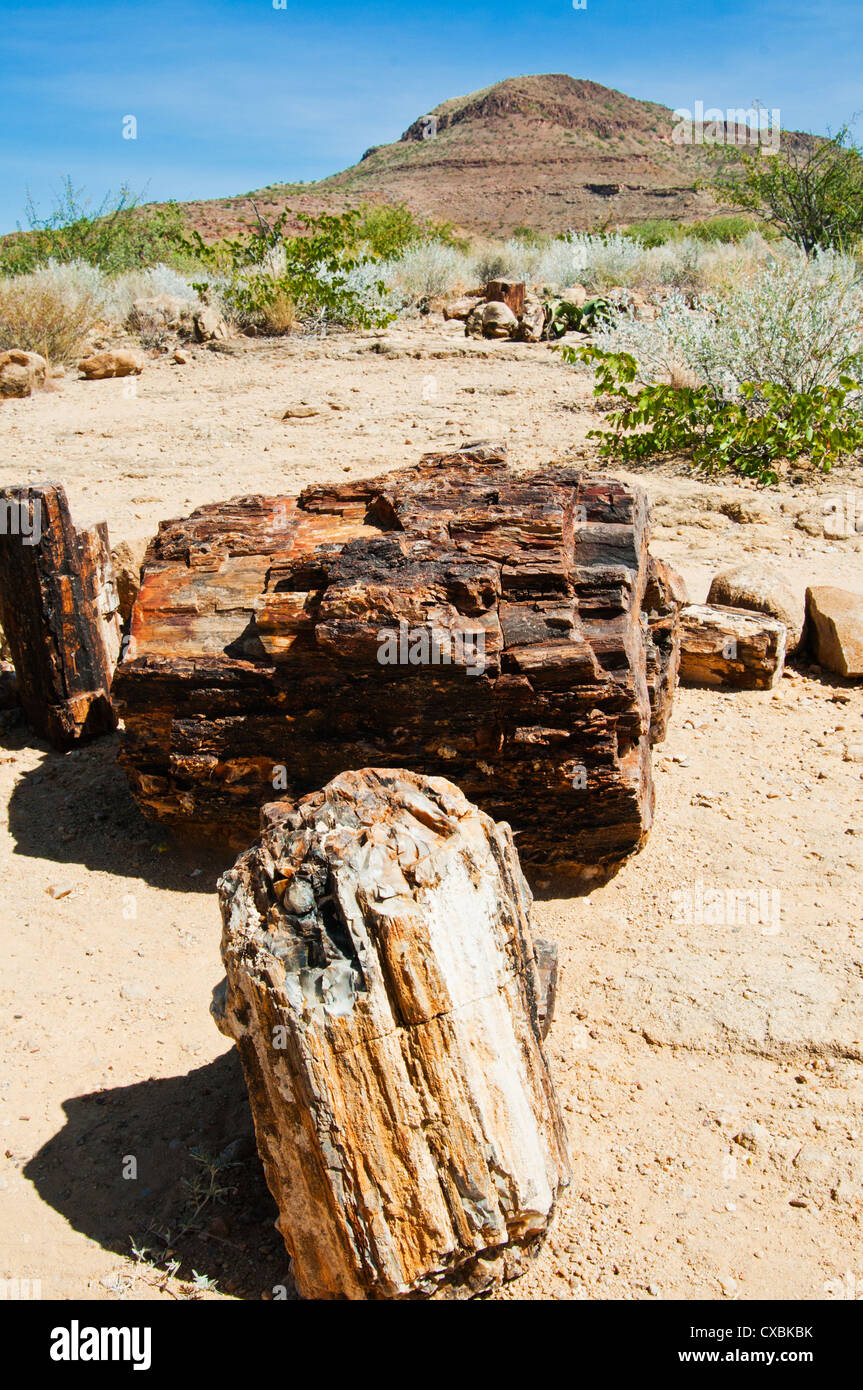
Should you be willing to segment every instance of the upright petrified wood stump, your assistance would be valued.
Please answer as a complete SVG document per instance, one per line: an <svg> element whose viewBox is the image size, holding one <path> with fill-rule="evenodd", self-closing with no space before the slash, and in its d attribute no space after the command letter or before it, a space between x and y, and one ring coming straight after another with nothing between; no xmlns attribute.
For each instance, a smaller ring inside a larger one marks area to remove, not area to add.
<svg viewBox="0 0 863 1390"><path fill-rule="evenodd" d="M18 691L27 720L35 731L60 748L115 728L116 720L110 697L111 680L121 641L119 603L114 582L106 524L78 532L72 524L64 488L50 486L9 488L0 491L0 625L6 635L17 677Z"/></svg>
<svg viewBox="0 0 863 1390"><path fill-rule="evenodd" d="M424 458L418 466L373 479L307 489L298 499L251 497L201 508L184 521L163 523L146 556L127 651L113 688L126 724L122 760L141 808L152 817L239 846L255 834L259 807L277 791L297 797L350 767L393 764L450 777L484 810L513 824L523 864L564 869L586 880L606 874L642 844L653 817L650 740L661 735L672 699L679 641L678 598L664 566L648 566L647 500L639 488L565 468L520 475L505 467L503 449L489 445Z"/></svg>
<svg viewBox="0 0 863 1390"><path fill-rule="evenodd" d="M262 1159L300 1291L306 1297L356 1299L470 1295L520 1273L545 1236L559 1192L569 1178L565 1137L540 1041L538 975L528 921L530 898L509 828L478 812L449 781L396 770L346 772L315 795L265 808L263 836L220 881L226 985L215 992L213 1011L220 1028L239 1045Z"/></svg>

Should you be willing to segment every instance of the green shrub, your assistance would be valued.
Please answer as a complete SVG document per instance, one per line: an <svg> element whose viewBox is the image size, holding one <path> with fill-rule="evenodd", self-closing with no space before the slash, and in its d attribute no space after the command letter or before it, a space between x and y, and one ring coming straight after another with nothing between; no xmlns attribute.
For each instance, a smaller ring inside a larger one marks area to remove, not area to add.
<svg viewBox="0 0 863 1390"><path fill-rule="evenodd" d="M40 220L32 200L28 198L26 213L28 230L21 229L0 241L0 275L16 275L28 273L50 262L61 264L83 262L97 267L110 275L167 262L175 251L177 238L184 226L180 210L172 202L163 207L145 208L140 206L140 198L124 186L117 195L108 194L95 212L82 199L82 190L75 190L67 177L62 192L49 216Z"/></svg>
<svg viewBox="0 0 863 1390"><path fill-rule="evenodd" d="M650 219L623 229L623 235L638 241L648 248L659 247L691 237L709 244L724 243L737 244L753 231L763 231L763 223L757 218L734 214L688 223L667 219Z"/></svg>
<svg viewBox="0 0 863 1390"><path fill-rule="evenodd" d="M754 152L740 152L731 147L715 147L714 157L720 161L720 169L714 187L727 202L760 215L809 255L817 248L849 251L863 234L863 153L852 141L847 126L828 140L809 137L790 144L785 136L782 149L773 153L760 144Z"/></svg>
<svg viewBox="0 0 863 1390"><path fill-rule="evenodd" d="M419 218L405 203L396 204L363 202L357 210L356 238L358 247L365 246L376 257L386 259L398 257L411 245L430 242L465 248L467 244L456 237L452 223Z"/></svg>
<svg viewBox="0 0 863 1390"><path fill-rule="evenodd" d="M522 224L514 228L511 233L511 239L522 243L527 246L540 247L546 246L549 242L551 238L545 234L541 233L530 227Z"/></svg>
<svg viewBox="0 0 863 1390"><path fill-rule="evenodd" d="M386 297L386 287L381 279L369 282L353 274L378 258L358 252L360 215L357 209L343 214L296 215L306 234L287 236L284 228L293 214L286 208L271 225L259 214L256 228L215 244L206 244L197 230L177 240L179 248L205 268L212 270L218 282L218 292L229 311L252 322L266 322L289 315L291 319L314 320L317 325L337 324L365 328L382 325L394 318ZM204 296L213 288L210 281L196 283L194 287Z"/></svg>
<svg viewBox="0 0 863 1390"><path fill-rule="evenodd" d="M662 383L643 386L633 392L628 389L640 374L636 360L627 353L610 353L591 345L578 348L564 346L560 349L567 363L585 362L597 368L595 396L612 395L623 403L607 416L611 429L591 431L589 436L600 440L600 453L629 463L668 453L691 452L694 463L708 473L730 469L764 484L778 482L777 464L805 458L826 473L834 462L863 448L863 417L860 412L861 382L842 376L838 385L795 391L774 382L742 383L737 400L723 400L711 386L682 387Z"/></svg>

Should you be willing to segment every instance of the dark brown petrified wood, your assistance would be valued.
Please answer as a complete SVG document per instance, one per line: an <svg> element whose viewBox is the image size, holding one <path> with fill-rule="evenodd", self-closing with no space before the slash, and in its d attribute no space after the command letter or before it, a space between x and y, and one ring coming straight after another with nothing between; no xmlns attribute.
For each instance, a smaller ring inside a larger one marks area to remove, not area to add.
<svg viewBox="0 0 863 1390"><path fill-rule="evenodd" d="M117 722L110 698L111 680L122 637L106 524L78 532L72 524L64 488L50 484L41 487L19 487L0 490L0 626L5 634L17 677L17 692L26 717L34 731L61 749L114 728Z"/></svg>
<svg viewBox="0 0 863 1390"><path fill-rule="evenodd" d="M666 568L649 562L646 497L638 487L564 468L529 474L509 470L500 446L483 445L424 458L418 466L373 479L309 488L298 499L253 496L204 507L182 521L163 522L147 553L126 656L117 669L114 692L126 725L121 757L138 801L149 816L238 847L255 835L260 806L276 793L299 797L350 767L393 766L449 776L483 810L512 824L523 864L564 870L587 880L606 874L642 845L654 810L649 747L667 721L677 667L679 597Z"/></svg>

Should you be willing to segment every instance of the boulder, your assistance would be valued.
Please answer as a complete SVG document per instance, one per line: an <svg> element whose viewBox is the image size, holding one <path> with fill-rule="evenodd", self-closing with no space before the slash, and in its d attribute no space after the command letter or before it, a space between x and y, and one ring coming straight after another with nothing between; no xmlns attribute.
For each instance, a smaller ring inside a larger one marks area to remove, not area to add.
<svg viewBox="0 0 863 1390"><path fill-rule="evenodd" d="M738 566L718 573L712 580L707 598L709 604L743 609L772 616L785 624L787 631L787 656L792 654L800 647L805 619L805 606L803 598L764 564L756 562Z"/></svg>
<svg viewBox="0 0 863 1390"><path fill-rule="evenodd" d="M147 334L164 333L174 333L190 337L194 328L195 304L178 296L163 295L139 299L135 301L127 319L127 326L135 331Z"/></svg>
<svg viewBox="0 0 863 1390"><path fill-rule="evenodd" d="M528 293L525 297L523 314L516 335L520 341L537 342L541 340L545 324L545 309L543 304L535 295Z"/></svg>
<svg viewBox="0 0 863 1390"><path fill-rule="evenodd" d="M589 296L585 287L579 283L565 288L561 291L560 296L561 300L571 303L580 308L586 303Z"/></svg>
<svg viewBox="0 0 863 1390"><path fill-rule="evenodd" d="M478 338L483 337L483 314L486 306L484 301L480 301L476 306L469 314L465 322L465 335Z"/></svg>
<svg viewBox="0 0 863 1390"><path fill-rule="evenodd" d="M845 677L863 677L863 596L832 586L809 587L806 592L807 631L808 641L815 660L823 668Z"/></svg>
<svg viewBox="0 0 863 1390"><path fill-rule="evenodd" d="M214 306L205 305L194 312L194 334L197 341L208 343L215 340L223 341L230 336L230 331L225 321Z"/></svg>
<svg viewBox="0 0 863 1390"><path fill-rule="evenodd" d="M143 811L185 834L237 849L249 844L275 788L298 798L347 768L394 765L451 777L477 805L517 830L521 862L593 884L643 844L654 814L650 747L664 727L673 693L679 638L677 579L648 555L647 499L641 488L560 466L526 475L509 468L501 446L479 441L453 453L427 454L415 468L309 488L299 498L252 496L207 505L185 519L163 523L147 552L127 650L115 676L111 694L124 720L122 761Z"/></svg>
<svg viewBox="0 0 863 1390"><path fill-rule="evenodd" d="M443 316L445 320L456 320L465 321L481 301L473 297L463 297L443 305Z"/></svg>
<svg viewBox="0 0 863 1390"><path fill-rule="evenodd" d="M138 354L128 350L119 349L102 352L81 360L78 364L78 369L84 379L93 380L141 374L144 368L144 359Z"/></svg>
<svg viewBox="0 0 863 1390"><path fill-rule="evenodd" d="M112 674L120 649L121 629L105 522L83 531L73 526L64 489L56 484L37 487L13 487L0 490L0 514L16 523L0 527L0 617L16 672L21 703L31 728L61 750L116 728L116 718L110 697Z"/></svg>
<svg viewBox="0 0 863 1390"><path fill-rule="evenodd" d="M504 302L487 302L482 311L482 333L485 338L512 338L517 332L519 327L518 318Z"/></svg>
<svg viewBox="0 0 863 1390"><path fill-rule="evenodd" d="M306 1299L469 1298L523 1272L544 1241L559 1195L570 1179L566 1138L540 1038L541 985L529 923L530 898L509 826L481 812L448 780L397 770L366 769L339 775L317 794L264 807L262 837L219 882L226 982L214 992L213 1013L219 1028L236 1042L244 1069L261 1157L299 1292Z"/></svg>
<svg viewBox="0 0 863 1390"><path fill-rule="evenodd" d="M35 389L45 387L48 374L48 364L45 358L36 353L15 349L0 353L0 398L25 398L31 395Z"/></svg>

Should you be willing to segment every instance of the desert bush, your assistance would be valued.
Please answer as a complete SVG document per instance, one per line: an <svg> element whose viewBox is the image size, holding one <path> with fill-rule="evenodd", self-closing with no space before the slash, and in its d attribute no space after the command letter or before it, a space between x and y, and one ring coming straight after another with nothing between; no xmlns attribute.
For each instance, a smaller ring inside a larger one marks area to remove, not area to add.
<svg viewBox="0 0 863 1390"><path fill-rule="evenodd" d="M177 237L182 233L183 218L175 204L152 208L142 207L139 196L124 186L116 196L109 193L95 210L91 210L81 190L76 190L68 177L53 209L46 218L40 218L33 200L28 198L26 213L27 227L0 241L0 276L29 273L48 263L87 263L111 274L164 262L176 252Z"/></svg>
<svg viewBox="0 0 863 1390"><path fill-rule="evenodd" d="M637 272L643 256L643 248L641 243L616 233L598 236L574 233L568 236L566 240L573 257L572 278L579 281L589 290L602 290L616 285L631 286L637 282Z"/></svg>
<svg viewBox="0 0 863 1390"><path fill-rule="evenodd" d="M755 211L809 255L818 248L839 250L850 249L863 234L863 152L853 143L847 126L830 139L809 138L789 144L786 140L781 150L768 152L760 143L756 150L740 152L732 147L715 147L720 166L715 185L722 197L743 209Z"/></svg>
<svg viewBox="0 0 863 1390"><path fill-rule="evenodd" d="M690 297L736 278L747 279L782 253L781 242L771 247L758 231L748 231L739 242L685 235L651 247L631 235L578 233L554 239L513 236L508 241L488 244L473 255L462 255L458 248L409 247L402 257L388 259L380 270L389 285L417 298L424 294L458 293L461 289L504 277L522 280L554 294L577 282L595 295L615 286L652 290L678 289Z"/></svg>
<svg viewBox="0 0 863 1390"><path fill-rule="evenodd" d="M408 247L400 257L387 260L375 267L391 299L401 307L413 304L424 298L457 293L470 287L474 283L469 260L459 249L439 243L427 242Z"/></svg>
<svg viewBox="0 0 863 1390"><path fill-rule="evenodd" d="M177 240L180 250L207 270L211 279L195 282L194 288L204 296L215 290L233 318L253 322L289 311L300 321L322 326L335 324L365 328L386 323L394 316L383 280L362 278L359 284L350 277L376 263L376 258L358 251L357 229L361 215L355 210L342 214L296 215L304 234L288 236L284 229L294 215L286 208L271 225L259 213L257 227L215 244L206 244L197 230Z"/></svg>
<svg viewBox="0 0 863 1390"><path fill-rule="evenodd" d="M568 363L585 362L597 368L595 395L616 397L618 404L607 417L610 428L591 431L588 436L600 440L600 453L630 463L669 453L690 452L696 465L708 473L729 469L767 485L778 481L778 464L805 458L826 473L835 462L863 448L863 415L860 410L862 382L842 375L834 386L816 385L800 391L764 380L740 383L735 400L727 400L710 385L682 386L664 383L641 385L633 392L629 388L642 374L635 359L628 353L609 353L593 345L579 348L563 346L560 350Z"/></svg>
<svg viewBox="0 0 863 1390"><path fill-rule="evenodd" d="M491 280L503 278L516 278L518 274L517 268L517 259L511 255L507 255L505 249L495 246L485 248L477 254L472 263L473 279L477 285L483 286Z"/></svg>
<svg viewBox="0 0 863 1390"><path fill-rule="evenodd" d="M100 317L100 303L93 290L83 285L73 290L67 285L58 284L55 277L38 272L0 280L0 349L15 348L39 353L52 362L65 362L73 360L83 339Z"/></svg>
<svg viewBox="0 0 863 1390"><path fill-rule="evenodd" d="M108 323L120 325L125 322L136 299L164 296L178 297L190 303L199 302L197 293L187 278L168 266L159 265L143 270L129 271L114 276L106 274L97 267L81 261L66 263L50 262L33 273L33 279L72 301L89 295L95 303L99 318Z"/></svg>
<svg viewBox="0 0 863 1390"><path fill-rule="evenodd" d="M546 246L551 239L550 237L526 225L519 225L512 230L511 235L511 240L523 243L526 245L542 247Z"/></svg>
<svg viewBox="0 0 863 1390"><path fill-rule="evenodd" d="M688 223L669 219L649 219L622 229L622 234L638 241L647 249L666 245L689 237L709 244L724 243L739 243L752 232L760 232L763 225L759 219L741 214L730 214Z"/></svg>
<svg viewBox="0 0 863 1390"><path fill-rule="evenodd" d="M565 300L547 300L545 304L546 322L544 333L548 340L556 339L571 331L592 332L600 326L613 321L617 307L610 300L603 298L594 298L579 306Z"/></svg>
<svg viewBox="0 0 863 1390"><path fill-rule="evenodd" d="M684 368L723 399L733 400L743 382L772 382L794 393L837 385L841 377L863 377L863 290L857 266L851 259L825 252L807 263L801 255L775 260L746 279L699 297L691 310L682 294L672 292L661 305L659 317L651 323L624 317L596 336L596 346L611 352L628 352L637 360L645 382L652 383Z"/></svg>
<svg viewBox="0 0 863 1390"><path fill-rule="evenodd" d="M463 248L467 245L456 237L452 223L419 217L404 203L396 204L363 202L357 210L356 237L357 249L366 248L374 256L383 259L397 258L412 246L429 243Z"/></svg>

